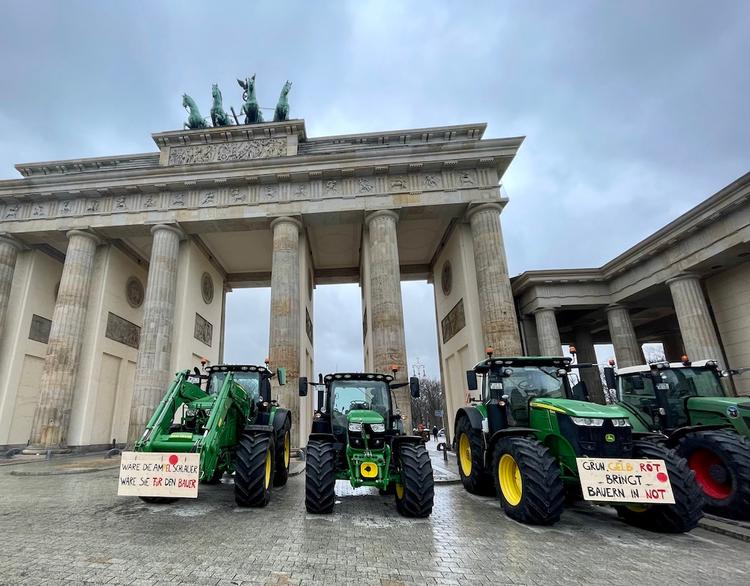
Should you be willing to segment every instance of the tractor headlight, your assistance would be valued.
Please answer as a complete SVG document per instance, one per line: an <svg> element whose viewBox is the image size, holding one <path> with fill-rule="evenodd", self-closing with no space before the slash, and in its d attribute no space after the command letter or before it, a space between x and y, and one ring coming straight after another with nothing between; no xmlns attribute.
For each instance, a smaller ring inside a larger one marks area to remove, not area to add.
<svg viewBox="0 0 750 586"><path fill-rule="evenodd" d="M573 423L579 426L594 427L601 427L604 423L604 419L600 418L576 417L571 417Z"/></svg>
<svg viewBox="0 0 750 586"><path fill-rule="evenodd" d="M379 424L371 424L370 428L371 428L372 432L377 433L384 433L385 431L385 424L381 423L377 423ZM350 428L351 430L351 425Z"/></svg>
<svg viewBox="0 0 750 586"><path fill-rule="evenodd" d="M614 427L630 427L631 425L628 419L626 418L616 418L611 420Z"/></svg>
<svg viewBox="0 0 750 586"><path fill-rule="evenodd" d="M362 423L355 422L351 422L348 426L349 431L354 432L361 432L362 430Z"/></svg>

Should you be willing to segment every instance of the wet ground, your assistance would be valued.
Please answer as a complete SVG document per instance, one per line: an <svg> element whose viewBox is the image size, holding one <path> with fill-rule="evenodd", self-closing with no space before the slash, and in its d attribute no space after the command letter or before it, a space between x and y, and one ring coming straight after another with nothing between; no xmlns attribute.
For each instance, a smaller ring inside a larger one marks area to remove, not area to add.
<svg viewBox="0 0 750 586"><path fill-rule="evenodd" d="M270 505L263 509L239 509L234 505L231 478L218 486L201 486L199 498L168 505L151 505L134 498L116 497L117 469L75 474L35 475L48 469L44 461L0 468L0 583L56 584L86 582L116 584L184 583L191 584L489 584L750 584L750 544L700 529L678 536L653 534L624 525L607 509L579 506L566 510L560 523L551 528L527 527L505 518L496 499L468 495L459 484L437 484L433 516L415 521L398 516L392 497L380 497L374 489L352 490L340 481L337 485L338 500L333 516L311 516L304 510L304 474L290 478L287 487L275 491Z"/></svg>

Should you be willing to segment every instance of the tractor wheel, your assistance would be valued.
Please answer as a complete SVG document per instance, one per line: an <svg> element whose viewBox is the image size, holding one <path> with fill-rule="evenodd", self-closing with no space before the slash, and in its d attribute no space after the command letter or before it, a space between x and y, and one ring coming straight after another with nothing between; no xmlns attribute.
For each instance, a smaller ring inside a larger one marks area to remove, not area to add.
<svg viewBox="0 0 750 586"><path fill-rule="evenodd" d="M270 491L272 483L274 463L274 443L271 436L265 435L244 433L237 447L235 457L235 500L238 506L245 507L265 507L270 500Z"/></svg>
<svg viewBox="0 0 750 586"><path fill-rule="evenodd" d="M287 483L291 456L291 434L290 432L291 424L288 417L283 427L279 430L276 438L275 453L276 457L274 481L273 482L274 487L278 487L283 486Z"/></svg>
<svg viewBox="0 0 750 586"><path fill-rule="evenodd" d="M434 497L434 478L430 458L426 448L423 444L416 445L412 444L402 444L399 450L399 458L401 478L401 483L395 484L396 505L398 511L402 516L423 518L429 516L432 512Z"/></svg>
<svg viewBox="0 0 750 586"><path fill-rule="evenodd" d="M680 455L687 459L689 467L694 471L697 483L702 487L705 502L704 509L708 512L733 519L750 519L750 440L734 432L717 430L691 433L681 440L677 448Z"/></svg>
<svg viewBox="0 0 750 586"><path fill-rule="evenodd" d="M154 504L169 504L174 502L178 500L177 498L169 497L154 497L142 496L138 498L147 503Z"/></svg>
<svg viewBox="0 0 750 586"><path fill-rule="evenodd" d="M648 530L666 533L685 533L696 527L702 516L703 500L701 490L695 480L695 476L688 466L687 461L665 445L645 440L633 441L633 458L661 459L665 462L676 504L661 505L637 504L615 507L621 517L629 524Z"/></svg>
<svg viewBox="0 0 750 586"><path fill-rule="evenodd" d="M333 511L335 499L335 483L336 479L335 466L336 452L333 444L329 442L310 441L307 447L305 497L305 504L307 512L315 514L327 514Z"/></svg>
<svg viewBox="0 0 750 586"><path fill-rule="evenodd" d="M556 523L560 518L564 507L565 491L561 477L559 464L546 447L535 439L526 437L506 437L496 444L493 454L493 468L495 479L495 487L505 512L510 518L526 524L549 525Z"/></svg>
<svg viewBox="0 0 750 586"><path fill-rule="evenodd" d="M465 489L470 493L487 496L494 495L494 490L491 478L484 469L484 443L481 430L473 429L468 418L463 416L456 425L456 440L458 467L461 480Z"/></svg>

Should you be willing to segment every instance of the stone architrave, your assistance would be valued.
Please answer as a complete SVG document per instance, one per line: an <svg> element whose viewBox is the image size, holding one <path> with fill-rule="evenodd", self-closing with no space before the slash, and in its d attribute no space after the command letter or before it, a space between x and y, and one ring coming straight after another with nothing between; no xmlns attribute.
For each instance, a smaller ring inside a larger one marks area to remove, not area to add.
<svg viewBox="0 0 750 586"><path fill-rule="evenodd" d="M393 365L399 368L395 378L400 381L406 381L408 374L402 301L400 283L400 271L397 238L397 223L400 216L393 210L379 210L368 215L365 219L368 230L368 240L370 260L369 285L370 289L370 311L372 327L373 369L379 373L390 373ZM411 404L408 386L393 391L406 431L412 429Z"/></svg>
<svg viewBox="0 0 750 586"><path fill-rule="evenodd" d="M574 329L574 339L577 352L577 362L596 364L597 360L594 343L590 331L586 328L580 327ZM585 383L592 401L602 404L606 403L603 390L600 371L598 367L577 369L580 377Z"/></svg>
<svg viewBox="0 0 750 586"><path fill-rule="evenodd" d="M4 329L4 324L10 297L13 276L15 268L18 253L22 248L23 245L16 239L8 235L0 235L0 337Z"/></svg>
<svg viewBox="0 0 750 586"><path fill-rule="evenodd" d="M176 294L178 255L180 243L185 237L181 229L173 225L159 224L152 227L151 231L153 238L148 277L145 295L143 323L137 360L133 395L128 434L128 444L132 445L142 434L154 410L166 391L171 376L170 365Z"/></svg>
<svg viewBox="0 0 750 586"><path fill-rule="evenodd" d="M622 305L614 304L607 307L606 310L611 340L614 347L615 357L617 362L617 366L621 368L636 365L643 364L645 361L641 346L637 341L634 329L630 318L628 309Z"/></svg>
<svg viewBox="0 0 750 586"><path fill-rule="evenodd" d="M67 445L67 435L72 407L88 304L95 252L100 240L96 235L86 231L73 230L67 233L68 243L61 280L53 314L52 322L40 386L40 398L33 419L29 449L65 449Z"/></svg>
<svg viewBox="0 0 750 586"><path fill-rule="evenodd" d="M555 315L555 310L551 308L539 308L534 313L536 324L538 343L540 354L546 356L558 356L562 355L561 341Z"/></svg>
<svg viewBox="0 0 750 586"><path fill-rule="evenodd" d="M724 357L709 311L701 285L699 275L688 273L678 276L666 282L670 289L681 334L685 352L690 360L699 360L714 359L724 365Z"/></svg>
<svg viewBox="0 0 750 586"><path fill-rule="evenodd" d="M271 222L271 229L273 233L273 248L272 259L269 358L272 368L284 367L287 371L287 386L279 386L277 392L279 404L283 407L289 409L292 419L292 438L296 438L300 423L300 403L297 393L300 363L300 276L299 237L302 225L299 220L289 217L278 217Z"/></svg>
<svg viewBox="0 0 750 586"><path fill-rule="evenodd" d="M500 213L503 207L498 203L485 203L469 210L467 217L471 226L482 330L485 345L493 348L497 356L516 356L521 354L521 345L514 301L508 272L506 256L500 222Z"/></svg>

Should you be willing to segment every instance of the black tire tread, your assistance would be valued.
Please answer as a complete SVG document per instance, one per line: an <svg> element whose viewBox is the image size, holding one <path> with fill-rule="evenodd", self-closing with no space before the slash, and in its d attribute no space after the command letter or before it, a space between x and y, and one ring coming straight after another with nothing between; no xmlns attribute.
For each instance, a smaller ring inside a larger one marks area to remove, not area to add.
<svg viewBox="0 0 750 586"><path fill-rule="evenodd" d="M622 518L629 524L652 531L666 533L685 533L696 527L703 515L702 509L704 502L702 491L696 481L694 473L687 465L687 461L674 450L661 443L644 440L635 440L633 444L633 458L661 459L665 462L675 500L675 504L649 506L645 511L639 512L620 506L615 507Z"/></svg>
<svg viewBox="0 0 750 586"><path fill-rule="evenodd" d="M429 516L432 512L434 501L434 476L428 451L423 444L402 444L399 449L399 463L402 477L403 499L396 498L397 511L405 517L424 518Z"/></svg>
<svg viewBox="0 0 750 586"><path fill-rule="evenodd" d="M470 493L485 496L493 496L495 492L492 478L485 469L484 464L484 443L481 430L477 430L472 428L468 417L462 417L458 422L456 426L456 436L457 464L460 478L465 489ZM465 476L460 464L460 446L459 448L460 437L465 432L469 438L472 458L472 469L470 476Z"/></svg>
<svg viewBox="0 0 750 586"><path fill-rule="evenodd" d="M275 454L276 458L275 469L273 480L273 487L280 487L286 485L288 479L289 469L288 465L284 462L284 438L287 432L291 432L291 423L289 417L287 416L285 423L279 430L279 432L276 437Z"/></svg>
<svg viewBox="0 0 750 586"><path fill-rule="evenodd" d="M265 482L265 472L266 454L270 448L272 465L274 461L274 443L269 435L249 433L245 432L241 438L236 450L235 459L235 500L238 506L245 507L265 507L270 500L270 486L266 489ZM273 469L271 475L273 479Z"/></svg>
<svg viewBox="0 0 750 586"><path fill-rule="evenodd" d="M559 464L546 447L535 439L526 437L510 437L499 440L493 451L493 467L496 492L501 501L504 511L510 518L526 524L543 525L551 525L559 521L564 508L565 490L561 477ZM510 505L503 496L497 471L501 455L509 453L515 460L521 475L523 489L520 503L515 506Z"/></svg>
<svg viewBox="0 0 750 586"><path fill-rule="evenodd" d="M734 491L727 499L718 500L710 497L704 493L704 510L708 512L733 519L741 520L750 519L750 440L746 437L729 430L710 430L692 433L681 440L677 448L678 453L686 458L696 449L701 448L708 449L716 453L725 463L728 471L732 476Z"/></svg>
<svg viewBox="0 0 750 586"><path fill-rule="evenodd" d="M335 470L336 451L334 446L331 442L311 441L307 445L306 464L305 503L307 512L313 514L327 514L332 513L335 501L335 483L336 479Z"/></svg>

